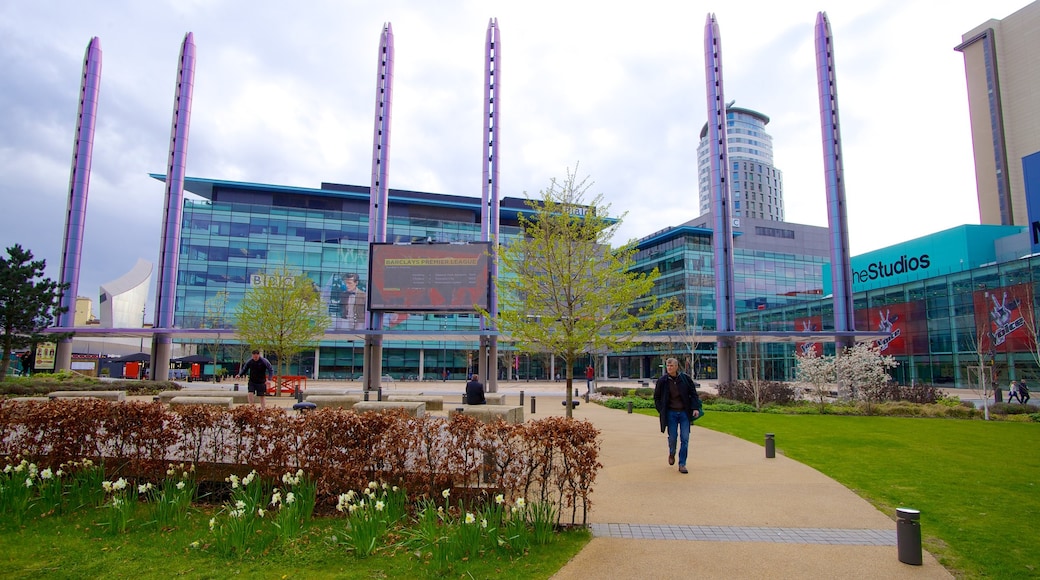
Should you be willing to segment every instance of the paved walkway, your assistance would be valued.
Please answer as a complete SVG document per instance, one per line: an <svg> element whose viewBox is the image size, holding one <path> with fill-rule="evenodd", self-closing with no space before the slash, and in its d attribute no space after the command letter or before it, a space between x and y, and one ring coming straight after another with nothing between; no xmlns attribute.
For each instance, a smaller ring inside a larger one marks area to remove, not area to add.
<svg viewBox="0 0 1040 580"><path fill-rule="evenodd" d="M777 458L766 460L763 447L731 436L695 426L691 434L690 474L684 476L666 462L667 446L657 418L583 404L573 411L575 417L593 422L602 431L601 469L591 497L593 503L589 517L594 539L553 577L559 580L594 578L767 578L776 579L835 578L852 579L953 578L928 552L924 554L924 566L911 566L898 562L894 514L883 514L854 493L818 471L782 456L783 433L777 433ZM501 383L499 389L514 405L524 390L526 419L563 414L563 383ZM463 383L449 382L401 383L386 392L423 392L461 398ZM291 405L291 397L268 398L269 404ZM530 414L530 396L537 396L536 413ZM335 386L360 387L357 383L339 383ZM584 381L574 383L584 392Z"/></svg>

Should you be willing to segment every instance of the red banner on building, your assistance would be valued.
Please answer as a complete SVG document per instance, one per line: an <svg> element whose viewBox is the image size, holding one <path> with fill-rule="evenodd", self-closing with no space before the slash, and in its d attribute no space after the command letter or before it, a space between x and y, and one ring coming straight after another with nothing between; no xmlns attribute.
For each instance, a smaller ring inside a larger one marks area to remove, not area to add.
<svg viewBox="0 0 1040 580"><path fill-rule="evenodd" d="M1032 320L1032 288L1028 283L1010 286L976 291L973 295L977 339L982 353L997 352L1019 352L1030 351L1034 339L1032 329L1036 323Z"/></svg>

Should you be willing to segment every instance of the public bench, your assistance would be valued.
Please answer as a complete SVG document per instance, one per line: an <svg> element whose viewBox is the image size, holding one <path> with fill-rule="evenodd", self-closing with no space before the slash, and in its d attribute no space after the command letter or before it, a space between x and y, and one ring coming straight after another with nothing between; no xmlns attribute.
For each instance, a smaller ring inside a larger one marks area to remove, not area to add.
<svg viewBox="0 0 1040 580"><path fill-rule="evenodd" d="M427 411L443 411L444 400L442 396L424 395L390 394L385 397L386 402L421 402L425 403Z"/></svg>
<svg viewBox="0 0 1040 580"><path fill-rule="evenodd" d="M126 401L126 391L54 391L48 394L49 399L84 398L93 398L111 401Z"/></svg>
<svg viewBox="0 0 1040 580"><path fill-rule="evenodd" d="M361 397L357 395L344 395L314 394L307 394L304 400L315 404L317 408L332 408L351 409L356 404L361 401Z"/></svg>
<svg viewBox="0 0 1040 580"><path fill-rule="evenodd" d="M394 401L361 401L353 405L352 410L358 413L362 413L371 411L380 412L401 409L405 410L409 414L415 417L421 417L425 415L426 406L425 402Z"/></svg>
<svg viewBox="0 0 1040 580"><path fill-rule="evenodd" d="M233 397L203 396L178 396L170 399L168 403L172 406L203 405L218 406L228 408L232 408L234 401Z"/></svg>
<svg viewBox="0 0 1040 580"><path fill-rule="evenodd" d="M245 404L249 402L247 391L205 390L186 389L185 390L169 391L162 391L157 396L159 402L168 403L174 398L179 397L228 397L232 398L235 404Z"/></svg>
<svg viewBox="0 0 1040 580"><path fill-rule="evenodd" d="M448 414L449 418L459 413L461 408L461 413L465 415L474 417L483 422L488 423L494 422L500 419L510 424L519 424L524 422L523 408L521 406L499 405L461 405L459 406L450 408Z"/></svg>

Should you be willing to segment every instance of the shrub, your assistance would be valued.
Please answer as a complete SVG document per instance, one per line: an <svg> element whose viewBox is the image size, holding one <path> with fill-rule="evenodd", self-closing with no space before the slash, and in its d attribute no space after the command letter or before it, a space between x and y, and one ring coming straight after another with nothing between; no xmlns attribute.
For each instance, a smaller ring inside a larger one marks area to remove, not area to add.
<svg viewBox="0 0 1040 580"><path fill-rule="evenodd" d="M797 393L791 385L785 383L770 381L762 381L759 385L759 402L764 405L774 403L783 405L793 403L797 398ZM736 381L727 383L720 383L717 388L718 396L744 403L754 404L755 400L755 390L751 381Z"/></svg>
<svg viewBox="0 0 1040 580"><path fill-rule="evenodd" d="M631 402L634 409L654 409L655 405L653 399L637 397L611 397L603 400L602 403L606 407L614 409L627 409L628 402Z"/></svg>

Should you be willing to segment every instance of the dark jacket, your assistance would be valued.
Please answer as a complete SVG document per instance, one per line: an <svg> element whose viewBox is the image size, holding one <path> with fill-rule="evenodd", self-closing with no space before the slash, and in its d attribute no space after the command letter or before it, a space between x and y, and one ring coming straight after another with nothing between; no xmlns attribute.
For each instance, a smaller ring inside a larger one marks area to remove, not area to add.
<svg viewBox="0 0 1040 580"><path fill-rule="evenodd" d="M699 415L703 414L703 407L696 390L696 386L692 379L685 373L679 372L676 378L680 386L680 395L683 401L684 408L691 421L695 421L692 411L697 410ZM664 433L667 429L668 422L667 417L669 393L669 382L667 373L657 380L654 393L655 406L659 414L661 432Z"/></svg>
<svg viewBox="0 0 1040 580"><path fill-rule="evenodd" d="M486 399L484 393L484 387L482 383L474 377L466 385L466 401L468 405L482 405L486 404Z"/></svg>
<svg viewBox="0 0 1040 580"><path fill-rule="evenodd" d="M241 373L247 375L249 384L257 385L264 384L267 378L273 377L274 373L272 365L266 358L261 356L256 360L250 359L242 366Z"/></svg>

